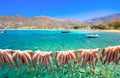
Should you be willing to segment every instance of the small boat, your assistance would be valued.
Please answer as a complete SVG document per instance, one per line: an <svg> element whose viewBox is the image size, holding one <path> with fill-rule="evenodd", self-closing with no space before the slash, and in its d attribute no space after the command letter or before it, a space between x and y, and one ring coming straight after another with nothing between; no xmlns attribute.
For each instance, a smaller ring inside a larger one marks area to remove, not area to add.
<svg viewBox="0 0 120 78"><path fill-rule="evenodd" d="M0 33L5 33L5 31L4 30L0 30Z"/></svg>
<svg viewBox="0 0 120 78"><path fill-rule="evenodd" d="M100 36L96 34L89 34L88 36L87 34L87 38L98 38Z"/></svg>
<svg viewBox="0 0 120 78"><path fill-rule="evenodd" d="M61 31L61 33L70 33L70 31L68 30L65 30Z"/></svg>

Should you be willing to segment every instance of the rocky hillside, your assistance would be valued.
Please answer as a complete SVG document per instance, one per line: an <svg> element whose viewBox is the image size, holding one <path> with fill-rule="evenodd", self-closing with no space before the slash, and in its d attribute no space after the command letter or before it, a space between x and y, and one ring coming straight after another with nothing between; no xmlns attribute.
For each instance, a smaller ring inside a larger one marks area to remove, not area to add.
<svg viewBox="0 0 120 78"><path fill-rule="evenodd" d="M47 29L56 28L64 28L66 26L72 26L76 24L82 24L80 23L82 22L71 19L61 19L53 18L45 16L30 17L25 17L18 15L14 16L0 16L0 28L7 29L12 29L16 28L23 29L39 29L43 28Z"/></svg>
<svg viewBox="0 0 120 78"><path fill-rule="evenodd" d="M98 17L96 18L90 19L83 21L84 23L89 24L98 24L108 22L115 20L116 20L120 19L120 13L115 13L117 14L114 14L102 17Z"/></svg>

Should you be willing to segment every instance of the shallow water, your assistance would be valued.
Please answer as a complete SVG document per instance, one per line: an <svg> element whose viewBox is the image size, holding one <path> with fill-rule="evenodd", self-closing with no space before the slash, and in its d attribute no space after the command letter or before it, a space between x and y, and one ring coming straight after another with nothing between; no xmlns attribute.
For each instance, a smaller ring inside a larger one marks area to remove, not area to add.
<svg viewBox="0 0 120 78"><path fill-rule="evenodd" d="M120 33L108 32L100 32L82 31L72 31L69 33L64 33L64 34L59 30L6 30L6 33L4 34L0 34L0 48L3 49L23 50L27 50L29 49L34 51L36 50L49 51L53 51L68 50L75 50L83 48L86 49L99 48L103 48L109 46L111 46L120 45ZM116 70L115 66L113 63L105 67L106 68L102 67L101 62L98 62L96 66L96 68L97 74L92 73L91 69L89 65L85 68L83 68L73 67L72 75L70 71L69 72L69 67L66 65L61 68L61 71L58 71L55 64L54 55L53 58L53 62L54 72L50 71L50 73L48 73L44 65L42 67L41 72L40 72L32 67L34 66L31 65L31 72L24 64L23 68L22 65L19 70L14 67L13 68L11 71L5 64L4 70L3 71L0 67L0 78L88 78L119 78L120 76L120 69ZM92 33L94 33L99 35L99 37L97 38L87 38L86 35ZM119 65L118 69L120 67Z"/></svg>
<svg viewBox="0 0 120 78"><path fill-rule="evenodd" d="M119 45L120 43L120 33L106 32L99 32L83 31L72 31L69 33L64 33L64 34L59 30L6 30L6 33L4 34L0 34L0 48L3 49L17 49L24 50L28 49L33 50L52 51L67 50L71 50L69 49L74 50L84 48L86 49L97 48L97 47L102 48L109 46ZM86 35L90 33L96 33L101 37L95 38L87 38Z"/></svg>

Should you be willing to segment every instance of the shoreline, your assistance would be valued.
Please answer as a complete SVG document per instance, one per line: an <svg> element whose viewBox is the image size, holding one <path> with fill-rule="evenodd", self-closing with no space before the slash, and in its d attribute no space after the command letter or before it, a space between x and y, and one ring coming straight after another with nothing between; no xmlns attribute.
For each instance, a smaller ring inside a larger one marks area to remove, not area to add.
<svg viewBox="0 0 120 78"><path fill-rule="evenodd" d="M69 29L69 31L86 31L99 32L120 32L120 30L102 30L92 29L94 30L90 29ZM1 30L52 30L50 31L54 30L52 31L56 30L54 31L61 30L66 30L64 29L0 29Z"/></svg>
<svg viewBox="0 0 120 78"><path fill-rule="evenodd" d="M101 30L99 31L106 32L120 32L120 30Z"/></svg>

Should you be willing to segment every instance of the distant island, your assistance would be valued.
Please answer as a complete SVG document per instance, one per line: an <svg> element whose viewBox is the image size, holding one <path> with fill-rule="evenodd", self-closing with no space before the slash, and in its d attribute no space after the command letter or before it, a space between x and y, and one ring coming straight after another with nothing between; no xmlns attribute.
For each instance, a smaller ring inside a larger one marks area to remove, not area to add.
<svg viewBox="0 0 120 78"><path fill-rule="evenodd" d="M0 29L100 29L104 30L102 29L108 30L106 29L111 30L117 29L115 30L120 30L120 13L116 13L118 14L114 14L102 17L98 17L93 19L90 19L82 21L72 19L68 18L54 18L46 16L42 16L30 17L26 17L18 15L8 16L0 16Z"/></svg>

